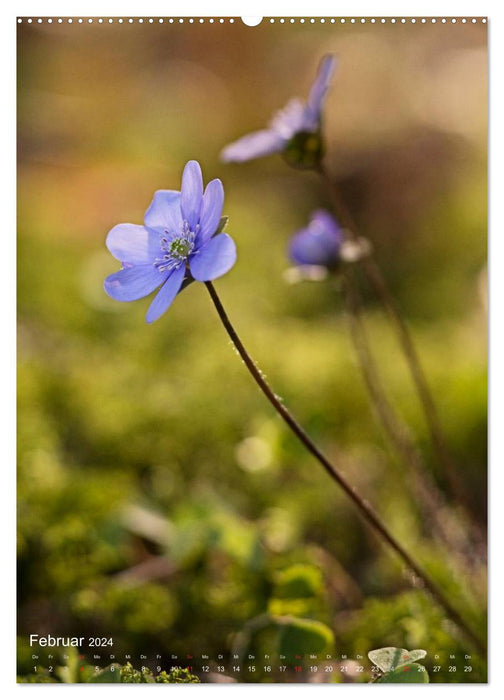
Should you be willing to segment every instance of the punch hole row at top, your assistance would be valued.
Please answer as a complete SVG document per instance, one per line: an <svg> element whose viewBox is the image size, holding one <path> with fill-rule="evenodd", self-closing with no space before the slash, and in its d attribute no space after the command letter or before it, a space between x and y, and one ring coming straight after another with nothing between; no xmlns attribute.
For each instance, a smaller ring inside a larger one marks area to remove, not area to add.
<svg viewBox="0 0 504 700"><path fill-rule="evenodd" d="M122 18L118 17L100 18L75 18L71 17L59 18L29 18L17 17L17 23L38 24L101 24L161 24L165 23L172 24L212 24L221 25L226 23L234 24L238 18L242 23L249 27L256 27L264 20L270 24L292 25L297 23L310 25L319 24L394 24L402 25L407 24L458 24L475 24L479 22L483 24L487 24L487 18L467 18L463 17L451 18L432 17L428 18L422 17L398 18L391 17L373 18L305 18L300 17L290 18L273 18L252 17L234 18L230 17L222 18L189 18L185 17L175 18Z"/></svg>

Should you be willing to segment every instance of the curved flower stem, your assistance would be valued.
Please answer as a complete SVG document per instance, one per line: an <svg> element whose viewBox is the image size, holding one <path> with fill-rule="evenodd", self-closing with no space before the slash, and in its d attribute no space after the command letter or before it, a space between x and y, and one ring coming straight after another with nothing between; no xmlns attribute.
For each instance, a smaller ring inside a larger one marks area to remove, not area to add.
<svg viewBox="0 0 504 700"><path fill-rule="evenodd" d="M405 357L420 400L432 440L440 461L444 468L453 496L467 507L467 501L466 496L461 487L456 468L448 448L435 403L408 327L396 301L387 284L378 264L372 255L365 255L359 262L364 272L394 324ZM352 216L340 196L324 164L322 162L317 169L324 182L329 193L335 214L344 228L344 232L349 240L357 239L357 228Z"/></svg>
<svg viewBox="0 0 504 700"><path fill-rule="evenodd" d="M320 450L282 402L269 385L242 343L229 318L212 283L204 282L207 288L222 323L235 347L253 378L274 408L305 447L323 467L332 480L338 484L352 501L365 521L369 524L376 534L388 544L423 584L437 602L484 656L486 652L486 645L470 627L437 586L408 553L391 533L367 501L362 498L339 471Z"/></svg>

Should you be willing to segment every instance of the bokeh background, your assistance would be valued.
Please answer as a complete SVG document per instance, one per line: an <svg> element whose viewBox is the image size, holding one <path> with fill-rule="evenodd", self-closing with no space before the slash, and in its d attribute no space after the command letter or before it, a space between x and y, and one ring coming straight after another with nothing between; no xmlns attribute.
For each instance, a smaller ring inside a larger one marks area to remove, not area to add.
<svg viewBox="0 0 504 700"><path fill-rule="evenodd" d="M149 300L121 305L103 293L103 278L118 268L103 244L108 230L119 222L140 223L156 188L178 188L184 163L193 157L202 163L205 181L218 176L224 181L229 232L238 243L238 264L216 286L243 340L279 394L330 457L334 459L482 636L485 632L486 422L486 27L482 23L381 25L263 23L254 29L231 23L76 24L18 25L18 393L19 673L31 673L27 633L114 636L116 648L135 654L226 653L235 648L346 653L354 665L330 677L337 681L369 680L367 650L385 646L427 649L429 669L439 653L443 669L430 680L486 680L486 663L365 526L350 503L274 415L231 347L203 285L190 285L160 321L148 327L143 320ZM367 328L390 396L415 435L428 473L445 504L440 516L450 539L441 542L426 519L409 468L398 460L373 414L349 338L337 281L286 283L288 236L304 225L312 209L330 204L316 176L291 169L277 156L239 166L219 163L219 152L226 143L263 125L291 96L306 96L321 56L337 53L340 63L324 112L329 168L364 235L369 238L409 324L431 384L457 470L463 501L456 501L430 443L425 422L391 328L370 290L363 284ZM448 653L472 654L472 673L448 674ZM305 623L279 636L274 615L291 615ZM364 656L366 674L355 674L359 654Z"/></svg>

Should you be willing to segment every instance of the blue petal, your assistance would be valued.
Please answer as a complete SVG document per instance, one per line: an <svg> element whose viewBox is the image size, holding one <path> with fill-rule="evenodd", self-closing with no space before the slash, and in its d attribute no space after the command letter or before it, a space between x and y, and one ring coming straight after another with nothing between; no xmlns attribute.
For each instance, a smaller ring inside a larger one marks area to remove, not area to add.
<svg viewBox="0 0 504 700"><path fill-rule="evenodd" d="M326 239L329 240L335 240L341 244L344 240L341 228L331 214L327 211L323 209L318 209L312 213L309 224L309 229L313 234L318 233L325 233Z"/></svg>
<svg viewBox="0 0 504 700"><path fill-rule="evenodd" d="M184 169L182 178L181 197L181 209L183 218L187 221L192 231L199 221L203 194L203 180L200 166L197 161L192 160L187 163Z"/></svg>
<svg viewBox="0 0 504 700"><path fill-rule="evenodd" d="M308 227L300 231L292 237L289 246L290 258L299 265L321 265L330 266L338 260L343 237L340 227L329 213L319 209L313 214Z"/></svg>
<svg viewBox="0 0 504 700"><path fill-rule="evenodd" d="M172 233L181 231L183 223L180 207L181 196L180 192L171 190L158 190L155 193L151 204L145 213L144 222L147 227L155 230L161 233L167 230Z"/></svg>
<svg viewBox="0 0 504 700"><path fill-rule="evenodd" d="M139 264L147 264L155 259L159 253L159 236L153 232L148 230L142 226L130 224L119 224L110 230L107 236L106 243L107 247L114 257L120 261L138 265Z"/></svg>
<svg viewBox="0 0 504 700"><path fill-rule="evenodd" d="M148 295L164 282L169 273L167 272L160 273L157 268L151 265L145 265L127 266L106 278L104 284L104 288L107 294L118 301L133 301L139 299Z"/></svg>
<svg viewBox="0 0 504 700"><path fill-rule="evenodd" d="M181 266L173 270L164 284L153 300L146 314L146 320L149 324L155 321L169 308L179 291L185 276L185 265L179 265Z"/></svg>
<svg viewBox="0 0 504 700"><path fill-rule="evenodd" d="M292 237L289 246L289 253L292 260L299 265L327 265L331 262L331 258L327 255L327 251L323 241L318 239L311 234L308 229L304 229Z"/></svg>
<svg viewBox="0 0 504 700"><path fill-rule="evenodd" d="M198 247L206 242L216 231L218 227L222 213L224 197L224 191L222 183L219 179L215 179L208 183L203 196L203 201L200 219L200 230L198 238Z"/></svg>
<svg viewBox="0 0 504 700"><path fill-rule="evenodd" d="M236 247L232 238L228 234L222 233L210 239L201 249L200 247L189 259L189 267L194 278L199 281L209 281L218 278L227 272L236 263Z"/></svg>
<svg viewBox="0 0 504 700"><path fill-rule="evenodd" d="M256 158L282 151L286 144L286 139L278 133L269 129L263 130L251 133L230 144L223 149L220 158L225 162L244 162Z"/></svg>
<svg viewBox="0 0 504 700"><path fill-rule="evenodd" d="M319 120L324 101L336 64L336 58L332 55L326 55L322 60L319 67L316 78L311 88L307 102L307 107L313 119Z"/></svg>

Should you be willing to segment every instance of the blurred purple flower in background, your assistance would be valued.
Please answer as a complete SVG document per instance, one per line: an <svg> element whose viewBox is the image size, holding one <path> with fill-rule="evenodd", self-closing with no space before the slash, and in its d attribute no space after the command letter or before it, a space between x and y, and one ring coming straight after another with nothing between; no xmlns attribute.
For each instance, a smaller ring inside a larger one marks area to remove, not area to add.
<svg viewBox="0 0 504 700"><path fill-rule="evenodd" d="M189 161L184 168L181 191L167 190L157 190L144 218L144 225L118 224L108 234L106 244L112 255L122 263L122 269L106 278L104 288L108 295L119 301L133 301L148 295L161 286L149 308L146 317L148 323L155 321L168 309L183 285L184 280L210 281L226 273L236 262L236 249L234 241L226 233L218 233L224 200L223 184L217 179L210 181L203 193L203 180L200 166L197 161Z"/></svg>
<svg viewBox="0 0 504 700"><path fill-rule="evenodd" d="M344 240L342 230L332 216L326 210L316 210L311 216L308 226L294 234L289 243L289 255L296 264L302 266L321 266L329 269L335 267L340 260L341 248Z"/></svg>
<svg viewBox="0 0 504 700"><path fill-rule="evenodd" d="M312 86L306 104L298 98L291 99L283 109L277 112L269 124L269 128L251 133L225 147L221 153L221 159L225 162L243 162L277 152L283 152L295 136L299 134L315 134L320 130L321 114L326 95L335 66L336 61L334 55L327 55L321 61L316 78Z"/></svg>

